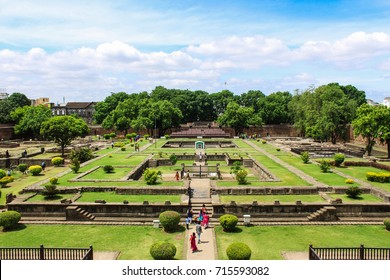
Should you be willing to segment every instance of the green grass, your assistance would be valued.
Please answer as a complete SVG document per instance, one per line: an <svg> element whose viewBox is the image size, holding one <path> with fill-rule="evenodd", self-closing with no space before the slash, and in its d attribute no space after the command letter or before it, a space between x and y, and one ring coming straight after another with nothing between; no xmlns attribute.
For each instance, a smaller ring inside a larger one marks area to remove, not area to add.
<svg viewBox="0 0 390 280"><path fill-rule="evenodd" d="M70 199L76 194L58 194L54 197L52 198L48 198L40 194L38 194L32 197L33 198L28 199L28 202L58 202L63 199Z"/></svg>
<svg viewBox="0 0 390 280"><path fill-rule="evenodd" d="M81 178L81 180L86 179L102 179L106 180L115 179L120 179L124 177L128 174L129 174L132 169L133 168L127 167L128 168L116 167L114 165L114 171L109 173L104 172L103 166Z"/></svg>
<svg viewBox="0 0 390 280"><path fill-rule="evenodd" d="M180 203L180 195L125 195L117 194L114 192L84 192L81 197L76 202L93 202L96 200L104 200L109 203L122 203L125 199L129 202L136 202L141 203L144 201L149 201L150 203L161 202L169 201L173 203Z"/></svg>
<svg viewBox="0 0 390 280"><path fill-rule="evenodd" d="M48 248L58 247L73 248L79 248L77 247L88 248L91 244L95 251L120 251L120 260L152 260L149 251L150 247L154 242L163 241L172 243L177 247L176 259L182 259L185 232L184 227L180 232L170 233L165 233L161 228L157 229L152 227L144 226L111 226L89 225L85 226L79 225L26 225L24 229L23 226L18 230L6 232L0 232L0 247L38 247L42 244Z"/></svg>
<svg viewBox="0 0 390 280"><path fill-rule="evenodd" d="M277 200L281 202L294 203L299 200L303 202L324 202L324 200L321 196L317 195L247 195L243 196L237 195L221 195L220 198L221 203L231 203L229 202L234 201L237 203L252 203L253 201L264 202L273 202Z"/></svg>
<svg viewBox="0 0 390 280"><path fill-rule="evenodd" d="M334 199L341 198L344 203L356 203L379 202L383 202L379 197L369 194L361 194L358 198L354 199L349 197L345 194L331 194L330 197Z"/></svg>
<svg viewBox="0 0 390 280"><path fill-rule="evenodd" d="M358 247L362 244L368 247L389 247L390 243L390 233L381 225L376 226L277 226L239 227L237 232L233 233L229 233L223 232L220 226L215 228L219 258L226 260L226 248L233 242L239 241L247 244L252 249L252 260L278 260L282 259L282 253L290 251L301 251L308 252L309 245L311 244L315 247Z"/></svg>

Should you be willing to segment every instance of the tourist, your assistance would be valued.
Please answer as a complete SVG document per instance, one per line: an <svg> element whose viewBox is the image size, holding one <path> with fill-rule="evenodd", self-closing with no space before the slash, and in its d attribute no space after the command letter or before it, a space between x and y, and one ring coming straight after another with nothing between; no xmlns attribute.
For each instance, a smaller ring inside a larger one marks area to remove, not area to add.
<svg viewBox="0 0 390 280"><path fill-rule="evenodd" d="M178 170L175 175L176 182L177 181L179 181L180 176Z"/></svg>
<svg viewBox="0 0 390 280"><path fill-rule="evenodd" d="M41 166L43 171L45 171L46 163L45 161L42 161Z"/></svg>
<svg viewBox="0 0 390 280"><path fill-rule="evenodd" d="M189 169L188 171L187 169L186 178L187 180L191 180L190 173Z"/></svg>
<svg viewBox="0 0 390 280"><path fill-rule="evenodd" d="M10 151L6 150L6 158L9 158L10 156L9 152Z"/></svg>
<svg viewBox="0 0 390 280"><path fill-rule="evenodd" d="M202 162L202 153L200 151L199 156L199 161Z"/></svg>
<svg viewBox="0 0 390 280"><path fill-rule="evenodd" d="M202 243L201 242L201 240L200 236L201 238L202 229L201 225L199 221L199 217L200 218L199 216L196 226L196 232L198 236L198 244Z"/></svg>
<svg viewBox="0 0 390 280"><path fill-rule="evenodd" d="M7 176L11 176L11 171L12 170L8 169L7 174Z"/></svg>
<svg viewBox="0 0 390 280"><path fill-rule="evenodd" d="M196 245L196 236L194 231L190 237L190 242L191 248L193 253L198 250L198 249Z"/></svg>
<svg viewBox="0 0 390 280"><path fill-rule="evenodd" d="M203 225L205 229L207 229L209 225L209 216L207 212L205 212L203 216Z"/></svg>

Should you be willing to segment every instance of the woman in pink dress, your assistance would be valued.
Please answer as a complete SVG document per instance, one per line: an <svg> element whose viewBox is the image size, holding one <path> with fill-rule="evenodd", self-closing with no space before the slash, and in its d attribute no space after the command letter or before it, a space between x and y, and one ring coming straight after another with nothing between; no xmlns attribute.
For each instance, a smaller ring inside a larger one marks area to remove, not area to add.
<svg viewBox="0 0 390 280"><path fill-rule="evenodd" d="M194 231L190 238L190 242L192 251L193 253L198 250L197 246L196 245L196 235Z"/></svg>
<svg viewBox="0 0 390 280"><path fill-rule="evenodd" d="M209 220L209 216L207 212L205 212L204 216L203 214L203 218L202 225L206 228L204 229L208 228Z"/></svg>

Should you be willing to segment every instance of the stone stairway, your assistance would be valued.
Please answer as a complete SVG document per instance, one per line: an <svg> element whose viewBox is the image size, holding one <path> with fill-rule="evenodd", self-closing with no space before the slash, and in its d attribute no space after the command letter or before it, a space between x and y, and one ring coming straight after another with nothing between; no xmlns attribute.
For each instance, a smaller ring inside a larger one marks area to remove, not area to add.
<svg viewBox="0 0 390 280"><path fill-rule="evenodd" d="M338 220L336 211L338 210L335 207L331 206L325 206L313 213L306 217L310 221L334 221Z"/></svg>
<svg viewBox="0 0 390 280"><path fill-rule="evenodd" d="M66 209L66 220L94 220L96 217L84 209L78 206L68 206Z"/></svg>

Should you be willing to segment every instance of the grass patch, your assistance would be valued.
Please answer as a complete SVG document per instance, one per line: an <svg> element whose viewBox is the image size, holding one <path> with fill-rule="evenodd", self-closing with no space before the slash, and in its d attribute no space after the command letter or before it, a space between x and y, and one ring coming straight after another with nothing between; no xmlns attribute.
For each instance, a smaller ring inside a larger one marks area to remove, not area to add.
<svg viewBox="0 0 390 280"><path fill-rule="evenodd" d="M114 171L110 173L108 173L104 172L103 167L101 167L94 171L81 178L81 180L86 179L103 179L107 180L114 179L120 179L127 175L131 170L131 168L130 167L126 168L112 166L114 167Z"/></svg>
<svg viewBox="0 0 390 280"><path fill-rule="evenodd" d="M221 195L220 198L221 203L230 203L230 201L234 201L238 203L252 203L253 201L264 202L273 202L277 200L281 202L293 203L299 200L303 202L324 202L323 198L321 196L317 195L248 195L244 196L236 195Z"/></svg>
<svg viewBox="0 0 390 280"><path fill-rule="evenodd" d="M184 244L185 230L173 233L165 233L161 228L157 229L150 226L110 226L90 225L86 226L78 225L27 225L24 229L6 232L0 232L0 246L5 247L39 247L42 243L46 248L55 247L75 248L79 247L88 248L91 244L95 251L120 251L119 259L124 260L152 260L149 252L150 246L157 241L166 241L174 244L177 248L176 259L182 259L183 245ZM137 244L142 246L134 246Z"/></svg>
<svg viewBox="0 0 390 280"><path fill-rule="evenodd" d="M76 194L58 194L51 198L46 197L40 194L38 194L28 199L28 202L58 202L63 199L70 199Z"/></svg>
<svg viewBox="0 0 390 280"><path fill-rule="evenodd" d="M223 232L221 226L215 227L219 259L227 260L226 249L232 242L239 241L247 244L252 249L252 260L278 260L282 259L282 253L288 251L303 251L308 252L309 245L311 244L315 247L358 247L362 244L368 247L389 247L389 232L385 230L384 226L362 226L282 226L238 227L243 231L235 233L229 233Z"/></svg>
<svg viewBox="0 0 390 280"><path fill-rule="evenodd" d="M176 195L124 195L118 194L114 192L83 192L81 197L76 202L93 202L96 200L104 200L109 203L122 203L125 199L129 202L141 203L144 201L148 201L152 203L170 201L173 203L180 203L180 196Z"/></svg>
<svg viewBox="0 0 390 280"><path fill-rule="evenodd" d="M380 198L371 194L363 194L359 195L359 197L355 199L349 197L345 194L332 194L329 196L333 199L341 198L344 203L346 202L349 203L361 203L374 202L372 203L379 202L383 202Z"/></svg>

